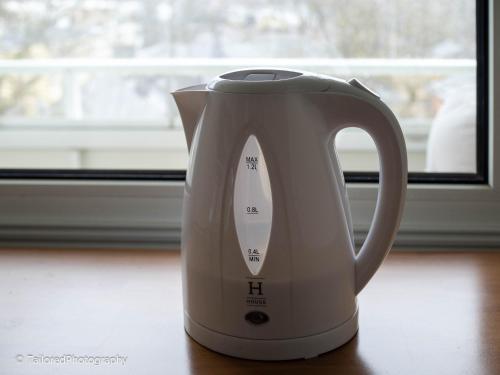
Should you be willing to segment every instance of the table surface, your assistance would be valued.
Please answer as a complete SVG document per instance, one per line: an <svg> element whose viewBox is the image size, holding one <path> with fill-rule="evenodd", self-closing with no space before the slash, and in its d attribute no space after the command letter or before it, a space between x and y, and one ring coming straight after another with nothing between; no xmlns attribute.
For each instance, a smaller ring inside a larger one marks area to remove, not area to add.
<svg viewBox="0 0 500 375"><path fill-rule="evenodd" d="M282 362L260 362L235 359L211 352L191 340L183 331L179 253L174 251L66 250L17 250L0 250L0 375L61 374L251 374L271 373L386 374L408 375L413 374L500 374L500 252L393 252L360 295L360 329L357 336L341 348L313 359ZM103 357L98 364L95 357Z"/></svg>

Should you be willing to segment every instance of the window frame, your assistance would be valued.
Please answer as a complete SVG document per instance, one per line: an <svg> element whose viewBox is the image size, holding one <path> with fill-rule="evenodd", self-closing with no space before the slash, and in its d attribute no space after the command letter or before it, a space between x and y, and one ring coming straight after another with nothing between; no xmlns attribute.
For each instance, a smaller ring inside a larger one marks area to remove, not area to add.
<svg viewBox="0 0 500 375"><path fill-rule="evenodd" d="M152 247L178 246L180 235L184 171L140 171L116 171L111 181L109 171L27 170L2 170L0 189L0 245L7 246L85 246ZM478 146L478 163L485 158L476 175L447 174L445 179L440 178L443 174L428 174L426 179L418 174L410 174L406 207L397 242L404 245L479 246L500 244L500 71L495 75L495 61L500 64L500 38L495 39L495 35L500 35L500 6L495 7L494 0L485 1L477 0L477 18L482 11L488 22L478 23L478 55L484 42L484 70L480 75L480 62L478 58L478 90L489 95L478 96L478 125L484 124L486 132L478 133ZM378 191L377 174L347 172L346 176L353 215L356 238L361 241L368 231ZM163 174L165 178L160 180L158 174ZM132 181L131 174L136 174Z"/></svg>

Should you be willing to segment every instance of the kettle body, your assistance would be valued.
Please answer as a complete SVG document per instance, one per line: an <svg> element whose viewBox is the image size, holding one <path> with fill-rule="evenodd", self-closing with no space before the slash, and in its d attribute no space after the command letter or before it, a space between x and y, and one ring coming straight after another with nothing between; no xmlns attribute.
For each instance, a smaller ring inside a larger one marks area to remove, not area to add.
<svg viewBox="0 0 500 375"><path fill-rule="evenodd" d="M358 310L356 296L380 265L393 243L401 217L406 189L407 165L404 141L397 119L377 96L356 80L349 82L303 72L267 69L250 69L223 74L207 85L201 85L174 92L185 130L190 153L184 193L181 248L185 329L200 344L223 354L249 359L278 360L313 357L342 345L356 335ZM359 253L355 252L349 206L343 175L334 151L333 140L338 131L347 126L362 127L374 138L380 157L380 191L374 219L367 238Z"/></svg>

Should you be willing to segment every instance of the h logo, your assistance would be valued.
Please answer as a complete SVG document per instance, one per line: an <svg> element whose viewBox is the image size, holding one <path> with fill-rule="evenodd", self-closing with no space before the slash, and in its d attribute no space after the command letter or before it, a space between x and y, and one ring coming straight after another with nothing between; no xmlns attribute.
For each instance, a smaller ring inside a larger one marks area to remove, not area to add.
<svg viewBox="0 0 500 375"><path fill-rule="evenodd" d="M254 282L250 281L248 282L249 286L249 295L253 295L254 293L252 292L257 291L258 291L257 295L263 295L262 290L262 282L256 282L257 285L254 285Z"/></svg>

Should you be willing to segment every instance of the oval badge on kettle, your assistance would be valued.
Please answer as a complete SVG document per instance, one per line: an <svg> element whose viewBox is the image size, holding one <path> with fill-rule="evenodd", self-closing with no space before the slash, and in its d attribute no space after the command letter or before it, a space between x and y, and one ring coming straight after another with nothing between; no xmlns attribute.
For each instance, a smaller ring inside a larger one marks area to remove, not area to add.
<svg viewBox="0 0 500 375"><path fill-rule="evenodd" d="M184 88L173 93L181 115L190 154L184 194L181 250L184 300L185 328L191 337L208 348L232 356L251 359L277 360L313 357L342 345L356 334L358 327L358 308L356 297L376 271L393 244L400 222L406 193L407 161L404 139L397 119L379 97L356 80L347 81L300 71L264 69L250 69L225 73L207 84ZM370 134L377 146L380 162L380 189L373 222L359 254L355 253L350 212L344 180L333 146L335 136L341 129L352 126L361 128Z"/></svg>

